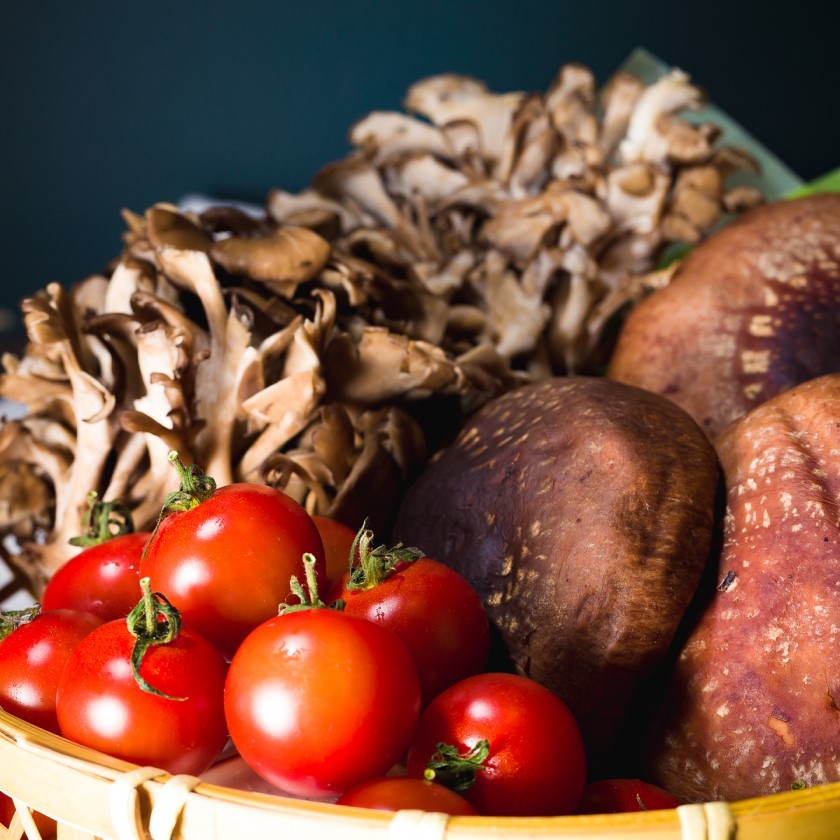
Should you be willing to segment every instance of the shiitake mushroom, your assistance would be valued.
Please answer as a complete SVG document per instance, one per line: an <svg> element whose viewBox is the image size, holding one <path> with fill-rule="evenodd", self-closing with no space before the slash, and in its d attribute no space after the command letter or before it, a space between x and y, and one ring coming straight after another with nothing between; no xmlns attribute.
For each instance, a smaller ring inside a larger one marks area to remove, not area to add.
<svg viewBox="0 0 840 840"><path fill-rule="evenodd" d="M754 407L797 384L840 369L840 193L770 203L745 214L702 242L683 262L668 286L656 291L631 312L622 329L608 368L608 377L662 394L683 407L713 439L729 424Z"/></svg>
<svg viewBox="0 0 840 840"><path fill-rule="evenodd" d="M710 552L718 471L714 450L700 428L682 409L659 395L601 378L565 377L524 386L495 399L473 415L452 444L441 452L409 489L395 522L394 537L455 568L468 579L483 600L497 638L497 652L507 656L517 671L544 683L568 704L579 721L591 760L608 761L623 728L640 724L627 718L641 687L661 663L698 586Z"/></svg>

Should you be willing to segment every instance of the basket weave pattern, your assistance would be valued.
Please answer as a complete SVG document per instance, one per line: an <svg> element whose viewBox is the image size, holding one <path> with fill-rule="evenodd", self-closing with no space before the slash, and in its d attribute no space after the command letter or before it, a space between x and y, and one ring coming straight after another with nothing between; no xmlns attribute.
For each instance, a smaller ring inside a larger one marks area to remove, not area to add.
<svg viewBox="0 0 840 840"><path fill-rule="evenodd" d="M840 835L840 783L734 803L711 803L682 806L675 810L626 814L544 818L451 817L417 811L404 811L393 814L242 791L204 782L193 776L171 776L157 768L137 767L67 741L0 711L0 789L12 797L18 810L7 829L0 825L0 840L42 840L28 809L40 811L58 819L58 840L192 840L284 837L299 840L466 840L489 840L500 837L527 840L735 840L836 840Z"/></svg>

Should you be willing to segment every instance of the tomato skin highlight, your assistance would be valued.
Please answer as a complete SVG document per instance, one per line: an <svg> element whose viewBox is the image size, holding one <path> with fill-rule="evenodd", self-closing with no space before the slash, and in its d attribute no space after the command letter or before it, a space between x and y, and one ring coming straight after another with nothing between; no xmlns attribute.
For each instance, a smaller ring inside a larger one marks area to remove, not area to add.
<svg viewBox="0 0 840 840"><path fill-rule="evenodd" d="M102 619L94 615L77 611L61 609L43 612L30 622L19 627L0 643L0 706L9 713L51 732L59 734L59 726L56 711L58 685L65 666L75 648L92 632L102 625Z"/></svg>
<svg viewBox="0 0 840 840"><path fill-rule="evenodd" d="M329 601L340 599L345 602L345 613L359 616L388 627L400 635L415 659L421 679L424 705L452 684L481 671L487 659L489 644L489 622L479 597L464 577L445 565L426 556L417 560L400 564L385 579L368 589L348 589L349 573L343 576L341 586L333 590Z"/></svg>
<svg viewBox="0 0 840 840"><path fill-rule="evenodd" d="M344 794L337 800L337 804L391 812L406 809L414 809L444 813L454 816L478 816L478 811L460 795L439 784L415 778L393 776L369 780L358 785Z"/></svg>
<svg viewBox="0 0 840 840"><path fill-rule="evenodd" d="M518 675L502 673L484 673L462 680L439 695L423 712L408 754L407 768L409 776L421 778L438 742L451 745L466 754L482 740L489 741L489 755L483 769L477 772L472 786L461 794L483 815L502 816L546 816L575 814L586 780L586 762L582 738L577 724L567 706L550 691L534 681Z"/></svg>
<svg viewBox="0 0 840 840"><path fill-rule="evenodd" d="M636 779L607 779L593 782L586 786L578 810L578 814L623 813L674 808L684 803L661 787Z"/></svg>
<svg viewBox="0 0 840 840"><path fill-rule="evenodd" d="M290 594L290 580L293 575L302 580L304 576L303 553L315 555L317 574L324 579L324 549L317 527L303 507L281 491L263 485L239 483L218 488L210 498L189 511L171 513L163 519L140 564L140 577L150 577L154 590L163 592L181 613L184 623L213 643L229 660L246 635L257 626L277 614L278 607Z"/></svg>
<svg viewBox="0 0 840 840"><path fill-rule="evenodd" d="M85 549L73 557L57 570L47 583L41 602L44 610L64 608L86 611L98 615L105 621L127 616L137 603L139 590L139 568L142 553L150 537L151 533L140 532L121 535Z"/></svg>
<svg viewBox="0 0 840 840"><path fill-rule="evenodd" d="M223 692L228 665L218 650L198 634L183 626L174 641L149 647L138 671L154 688L180 700L167 699L142 690L135 681L130 662L135 639L127 628L125 620L115 620L102 626L84 639L72 653L59 683L57 698L57 714L62 735L73 741L130 762L158 767L171 773L199 774L209 766L225 745L227 734L223 705Z"/></svg>
<svg viewBox="0 0 840 840"><path fill-rule="evenodd" d="M332 609L318 608L285 613L265 622L246 638L232 660L225 689L225 710L232 740L248 765L265 780L289 793L312 798L324 798L342 793L363 780L385 774L407 750L420 710L420 686L415 663L406 647L396 634L371 622Z"/></svg>

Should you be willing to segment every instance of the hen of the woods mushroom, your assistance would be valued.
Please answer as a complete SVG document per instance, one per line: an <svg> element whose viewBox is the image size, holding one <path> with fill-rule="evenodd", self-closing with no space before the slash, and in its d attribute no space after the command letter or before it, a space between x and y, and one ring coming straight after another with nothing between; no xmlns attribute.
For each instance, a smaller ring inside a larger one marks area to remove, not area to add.
<svg viewBox="0 0 840 840"><path fill-rule="evenodd" d="M323 168L304 192L271 191L261 219L224 207L193 215L160 203L140 215L126 212L125 250L106 275L92 276L68 290L54 282L22 302L29 341L21 357L5 356L0 395L25 404L27 415L0 428L0 528L18 563L37 586L72 553L67 539L78 532L89 492L128 500L138 526L152 522L173 479L166 453L173 449L203 467L220 483L247 479L280 486L310 509L357 525L367 514L380 529L387 522L407 480L464 415L506 389L554 374L588 372L604 358L605 327L613 313L664 277L650 271L667 244L696 241L725 213L761 201L754 189L724 190L726 176L753 163L745 153L718 145L715 125L691 123L679 113L696 105L701 97L686 75L676 71L650 86L621 72L599 92L589 69L568 64L545 94L494 93L474 79L448 74L420 81L408 90L405 113L373 112L351 128L352 154Z"/></svg>

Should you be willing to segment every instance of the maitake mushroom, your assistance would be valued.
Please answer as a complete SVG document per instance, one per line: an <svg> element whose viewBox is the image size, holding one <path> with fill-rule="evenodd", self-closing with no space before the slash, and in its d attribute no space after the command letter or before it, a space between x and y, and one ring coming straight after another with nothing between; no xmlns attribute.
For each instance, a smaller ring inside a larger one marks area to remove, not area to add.
<svg viewBox="0 0 840 840"><path fill-rule="evenodd" d="M715 126L690 124L677 113L698 103L699 93L679 71L648 87L630 74L618 74L598 93L592 72L578 64L563 67L547 94L492 93L480 81L450 74L427 79L410 87L404 113L374 112L351 128L355 152L319 171L310 188L298 194L274 190L260 219L223 206L196 215L162 203L140 215L126 213L125 249L108 277L94 276L68 291L53 283L22 303L29 342L21 357L5 356L0 395L24 403L29 413L0 429L0 533L15 537L19 563L38 587L68 556L91 490L105 498L124 497L140 526L151 523L174 478L166 457L169 449L202 466L221 484L242 479L280 486L312 510L358 525L366 515L385 528L409 478L472 409L531 378L592 370L603 354L605 325L612 314L645 290L646 276L667 244L697 241L724 213L761 200L755 190L724 191L725 176L752 162L742 153L717 147Z"/></svg>

